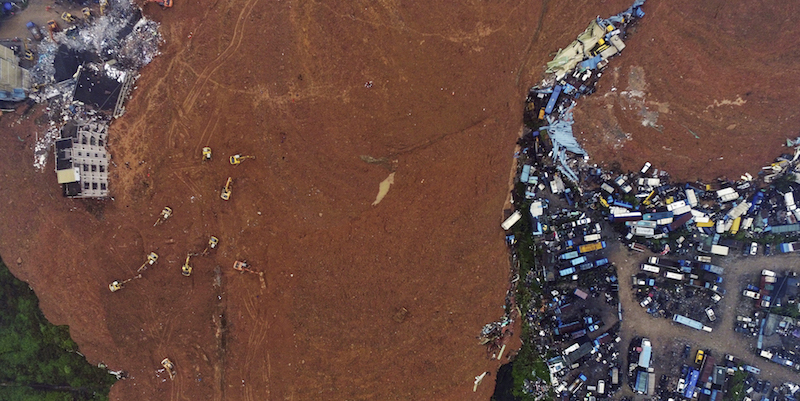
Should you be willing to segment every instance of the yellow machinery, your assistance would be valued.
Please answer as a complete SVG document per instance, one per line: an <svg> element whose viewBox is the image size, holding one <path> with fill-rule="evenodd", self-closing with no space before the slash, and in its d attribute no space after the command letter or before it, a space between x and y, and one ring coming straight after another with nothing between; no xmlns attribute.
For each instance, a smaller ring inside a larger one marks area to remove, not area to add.
<svg viewBox="0 0 800 401"><path fill-rule="evenodd" d="M243 161L247 159L255 159L255 156L245 156L237 154L230 157L230 164L234 165L238 165L239 164Z"/></svg>
<svg viewBox="0 0 800 401"><path fill-rule="evenodd" d="M61 15L61 19L65 21L66 22L72 23L76 20L74 16L73 16L68 12L63 12Z"/></svg>
<svg viewBox="0 0 800 401"><path fill-rule="evenodd" d="M187 254L186 260L181 269L181 271L182 275L187 277L191 275L193 268L189 265L189 261L191 256L191 254Z"/></svg>
<svg viewBox="0 0 800 401"><path fill-rule="evenodd" d="M231 193L231 187L232 179L233 178L229 177L228 178L225 185L222 189L221 194L221 198L226 201L230 199Z"/></svg>
<svg viewBox="0 0 800 401"><path fill-rule="evenodd" d="M161 362L162 365L167 372L171 380L174 380L174 378L176 374L174 365L170 359L168 358L164 358Z"/></svg>
<svg viewBox="0 0 800 401"><path fill-rule="evenodd" d="M163 223L165 221L171 216L173 212L171 208L169 207L164 207L158 219L154 224L154 227L158 225Z"/></svg>
<svg viewBox="0 0 800 401"><path fill-rule="evenodd" d="M86 7L83 7L81 11L86 20L90 20L92 18L92 14L90 8Z"/></svg>
<svg viewBox="0 0 800 401"><path fill-rule="evenodd" d="M202 150L202 160L205 161L210 161L212 157L212 152L210 147L203 147Z"/></svg>
<svg viewBox="0 0 800 401"><path fill-rule="evenodd" d="M137 269L137 275L126 280L120 281L116 280L109 284L109 289L111 292L115 292L123 288L123 286L134 279L138 279L142 277L141 273L145 270L150 266L155 264L158 259L158 255L154 252L152 252L147 256L147 260Z"/></svg>
<svg viewBox="0 0 800 401"><path fill-rule="evenodd" d="M255 271L250 268L246 261L235 261L233 267L234 269L243 273L248 273L258 275L261 283L261 288L266 288L266 283L264 277L264 273Z"/></svg>
<svg viewBox="0 0 800 401"><path fill-rule="evenodd" d="M208 242L207 246L201 254L203 256L207 255L208 253L211 249L215 249L219 242L218 238L214 236L211 236Z"/></svg>

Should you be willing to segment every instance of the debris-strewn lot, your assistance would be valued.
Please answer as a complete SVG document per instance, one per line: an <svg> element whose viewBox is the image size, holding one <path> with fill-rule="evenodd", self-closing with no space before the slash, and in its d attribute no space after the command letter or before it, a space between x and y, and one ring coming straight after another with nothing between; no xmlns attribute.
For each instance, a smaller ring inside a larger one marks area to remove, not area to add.
<svg viewBox="0 0 800 401"><path fill-rule="evenodd" d="M720 324L729 315L719 306L728 291L724 263L733 253L749 257L799 251L800 213L793 196L800 187L800 140L786 140L792 152L779 157L755 176L747 173L736 180L719 179L713 182L674 183L667 172L648 162L637 170L603 169L591 164L573 134L573 111L582 98L593 94L599 78L608 71L615 55L625 48L624 41L643 15L639 2L615 18L594 20L578 39L555 55L541 84L531 88L525 104L525 130L519 143L513 205L501 227L506 230L512 254L512 285L524 316L522 360L514 360L515 377L524 376L522 384L515 380L513 393L530 398L607 396L606 380L620 381L615 371L618 349L611 348L611 358L603 354L603 343L592 339L591 333L599 329L597 312L582 306L577 317L570 313L575 302L604 290L609 303L618 304L618 318L624 328L615 342L628 341L628 361L624 373L628 386L624 391L666 399L673 397L720 399L729 392L737 399L742 373L757 374L761 371L728 355L724 360L707 349L696 350L692 366L684 365L674 372L656 361L669 358L655 350L649 334L664 339L655 330L639 329L646 337L625 333L622 303L618 303L621 280L614 258L604 254L609 232L631 252L641 255L635 271L625 259L625 289L632 289L630 300L654 319L668 318L673 324L711 339ZM791 315L798 315L796 272L789 270L780 279L773 270L763 269L760 287L750 286L741 294L759 301L757 307L767 309L760 335L779 335L788 338L799 332ZM760 338L755 353L794 371L800 369L792 341L778 341L771 347ZM548 370L530 369L532 356L528 349L534 349ZM773 392L781 400L797 391L795 383L787 383L788 392ZM530 382L547 381L549 373L550 389L528 386ZM613 367L592 378L597 363ZM514 319L514 308L506 308L505 320ZM692 354L688 343L682 352L684 359ZM761 391L772 395L771 387Z"/></svg>

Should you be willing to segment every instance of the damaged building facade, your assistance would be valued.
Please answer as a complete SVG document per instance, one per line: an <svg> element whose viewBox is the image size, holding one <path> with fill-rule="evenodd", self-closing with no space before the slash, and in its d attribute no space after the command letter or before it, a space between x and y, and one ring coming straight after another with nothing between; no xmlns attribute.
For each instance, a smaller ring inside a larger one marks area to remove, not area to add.
<svg viewBox="0 0 800 401"><path fill-rule="evenodd" d="M0 45L0 101L6 101L15 102L24 100L28 95L29 88L31 87L31 81L29 72L23 68L19 66L19 58L15 56L14 51L6 47Z"/></svg>
<svg viewBox="0 0 800 401"><path fill-rule="evenodd" d="M107 123L100 121L93 121L83 124L71 120L61 129L61 138L55 142L55 160L58 183L62 185L64 196L79 198L103 198L108 196L108 156L106 148L107 128Z"/></svg>

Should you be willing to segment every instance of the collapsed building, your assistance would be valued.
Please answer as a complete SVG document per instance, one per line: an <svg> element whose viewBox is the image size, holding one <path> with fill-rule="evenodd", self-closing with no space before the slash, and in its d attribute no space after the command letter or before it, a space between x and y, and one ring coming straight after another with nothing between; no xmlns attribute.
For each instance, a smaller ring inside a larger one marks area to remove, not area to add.
<svg viewBox="0 0 800 401"><path fill-rule="evenodd" d="M43 169L47 162L49 149L54 148L58 183L62 185L64 197L101 198L109 196L108 170L109 156L106 149L108 124L125 113L124 103L130 95L139 71L159 54L158 48L162 40L157 23L142 16L141 9L131 1L112 2L102 15L44 38L37 48L38 58L28 77L28 81L38 89L29 96L38 102L47 104L51 123L47 132L39 136L34 151L34 168Z"/></svg>
<svg viewBox="0 0 800 401"><path fill-rule="evenodd" d="M19 59L12 50L4 46L0 45L0 101L16 102L24 100L28 95L31 85L30 73L25 69L19 66Z"/></svg>

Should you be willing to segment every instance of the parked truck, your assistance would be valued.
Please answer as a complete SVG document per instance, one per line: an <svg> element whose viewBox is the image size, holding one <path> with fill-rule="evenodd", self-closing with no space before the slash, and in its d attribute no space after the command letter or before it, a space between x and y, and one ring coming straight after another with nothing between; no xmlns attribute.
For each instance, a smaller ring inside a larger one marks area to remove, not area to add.
<svg viewBox="0 0 800 401"><path fill-rule="evenodd" d="M603 249L607 246L605 241L600 241L596 242L582 245L578 248L579 253L583 254Z"/></svg>

